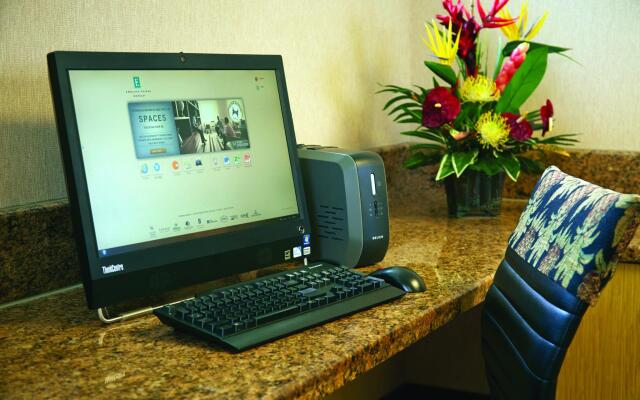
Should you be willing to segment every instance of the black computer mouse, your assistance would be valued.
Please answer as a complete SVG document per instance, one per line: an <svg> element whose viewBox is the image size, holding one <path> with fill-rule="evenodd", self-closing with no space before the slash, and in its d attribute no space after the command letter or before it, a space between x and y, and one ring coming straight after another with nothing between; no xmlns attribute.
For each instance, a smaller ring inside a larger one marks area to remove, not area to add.
<svg viewBox="0 0 640 400"><path fill-rule="evenodd" d="M422 292L426 290L426 286L422 278L414 271L406 267L397 266L393 266L372 272L369 276L381 279L393 286L394 286L407 292Z"/></svg>

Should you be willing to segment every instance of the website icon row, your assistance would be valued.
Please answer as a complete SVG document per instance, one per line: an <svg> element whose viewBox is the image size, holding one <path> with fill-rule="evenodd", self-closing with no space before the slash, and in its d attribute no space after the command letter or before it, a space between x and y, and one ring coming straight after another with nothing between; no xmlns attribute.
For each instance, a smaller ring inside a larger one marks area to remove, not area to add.
<svg viewBox="0 0 640 400"><path fill-rule="evenodd" d="M204 168L208 165L215 169L222 166L229 167L234 166L238 167L243 165L246 166L251 166L252 161L250 153L243 153L245 154L227 155L220 157L215 157L207 159L203 158L188 159L172 160L168 165L164 165L159 161L152 163L141 163L139 170L142 175L146 175L152 172L155 173L160 173L164 170L176 171L185 170L200 170Z"/></svg>

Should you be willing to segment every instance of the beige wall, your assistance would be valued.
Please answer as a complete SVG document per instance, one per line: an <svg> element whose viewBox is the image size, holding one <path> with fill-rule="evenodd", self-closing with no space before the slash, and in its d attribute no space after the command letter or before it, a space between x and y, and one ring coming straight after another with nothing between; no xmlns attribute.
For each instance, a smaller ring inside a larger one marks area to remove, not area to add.
<svg viewBox="0 0 640 400"><path fill-rule="evenodd" d="M637 20L640 15L640 0L617 0L613 1L583 0L554 1L550 0L530 0L531 10L535 15L542 15L544 10L550 10L550 17L536 40L545 43L552 43L573 49L570 54L581 66L559 57L551 58L546 77L532 99L534 104L539 104L548 97L557 105L557 131L582 133L580 148L640 151L640 82L637 77L640 70L640 25Z"/></svg>
<svg viewBox="0 0 640 400"><path fill-rule="evenodd" d="M391 123L381 110L384 98L374 95L378 82L404 85L429 82L429 76L421 65L426 56L420 37L423 20L440 10L440 1L397 0L259 1L44 1L0 0L0 92L3 102L0 108L0 207L64 197L65 193L48 85L45 56L51 50L75 50L244 53L282 54L298 141L306 143L332 144L347 147L367 147L405 141L398 133L402 128ZM540 92L531 104L536 105L549 96L556 104L559 130L583 132L583 148L640 150L640 138L636 129L640 120L636 91L639 87L635 73L640 69L640 28L634 19L640 12L640 3L633 0L606 2L595 0L556 2L531 0L533 13L544 8L551 10L551 16L539 40L574 48L573 56L581 62L581 66L555 58Z"/></svg>

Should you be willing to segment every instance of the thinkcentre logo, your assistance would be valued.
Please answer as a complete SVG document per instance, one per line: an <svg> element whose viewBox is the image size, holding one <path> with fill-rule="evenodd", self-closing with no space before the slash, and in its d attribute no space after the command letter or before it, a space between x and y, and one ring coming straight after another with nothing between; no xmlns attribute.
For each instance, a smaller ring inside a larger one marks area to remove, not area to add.
<svg viewBox="0 0 640 400"><path fill-rule="evenodd" d="M124 268L123 264L111 264L113 265L106 266L102 266L103 274L107 274L115 272L123 271L125 269Z"/></svg>

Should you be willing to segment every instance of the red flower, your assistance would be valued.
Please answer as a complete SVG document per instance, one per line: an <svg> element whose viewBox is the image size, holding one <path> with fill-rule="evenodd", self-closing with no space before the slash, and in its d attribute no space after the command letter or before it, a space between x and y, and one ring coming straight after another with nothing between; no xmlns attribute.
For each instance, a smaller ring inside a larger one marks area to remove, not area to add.
<svg viewBox="0 0 640 400"><path fill-rule="evenodd" d="M446 28L451 21L452 29L455 35L460 34L459 45L457 54L465 63L467 75L476 76L478 71L476 60L476 43L479 32L482 28L496 28L505 26L514 23L516 19L503 19L495 15L507 4L509 0L494 0L493 4L488 13L483 9L480 0L477 0L477 5L481 21L481 25L462 3L462 0L457 0L454 4L454 0L443 0L442 5L449 15L436 15L437 18Z"/></svg>
<svg viewBox="0 0 640 400"><path fill-rule="evenodd" d="M491 8L487 14L482 6L481 1L477 0L478 12L482 21L482 28L497 28L510 25L516 21L513 19L507 19L496 17L496 14L507 4L509 0L494 0L493 4Z"/></svg>
<svg viewBox="0 0 640 400"><path fill-rule="evenodd" d="M480 27L476 24L474 20L470 20L463 23L460 30L460 34L459 47L458 54L464 59L468 57L471 54L473 54L475 58L476 41Z"/></svg>
<svg viewBox="0 0 640 400"><path fill-rule="evenodd" d="M423 107L422 121L424 126L428 128L438 128L445 124L454 120L460 112L461 105L458 99L451 93L450 89L443 87L437 87L432 90L426 95Z"/></svg>
<svg viewBox="0 0 640 400"><path fill-rule="evenodd" d="M553 122L553 118L554 112L553 105L548 98L545 105L540 108L540 115L542 120L543 126L542 137L548 132L552 130Z"/></svg>
<svg viewBox="0 0 640 400"><path fill-rule="evenodd" d="M505 117L510 128L510 137L518 141L525 141L531 138L533 133L533 130L529 122L523 117L510 113L503 113L502 116Z"/></svg>
<svg viewBox="0 0 640 400"><path fill-rule="evenodd" d="M468 20L474 20L471 14L462 3L461 0L457 0L456 4L453 3L453 0L442 0L443 8L448 12L450 16L439 15L435 16L446 26L449 22L451 20L454 32L458 31L462 24Z"/></svg>

